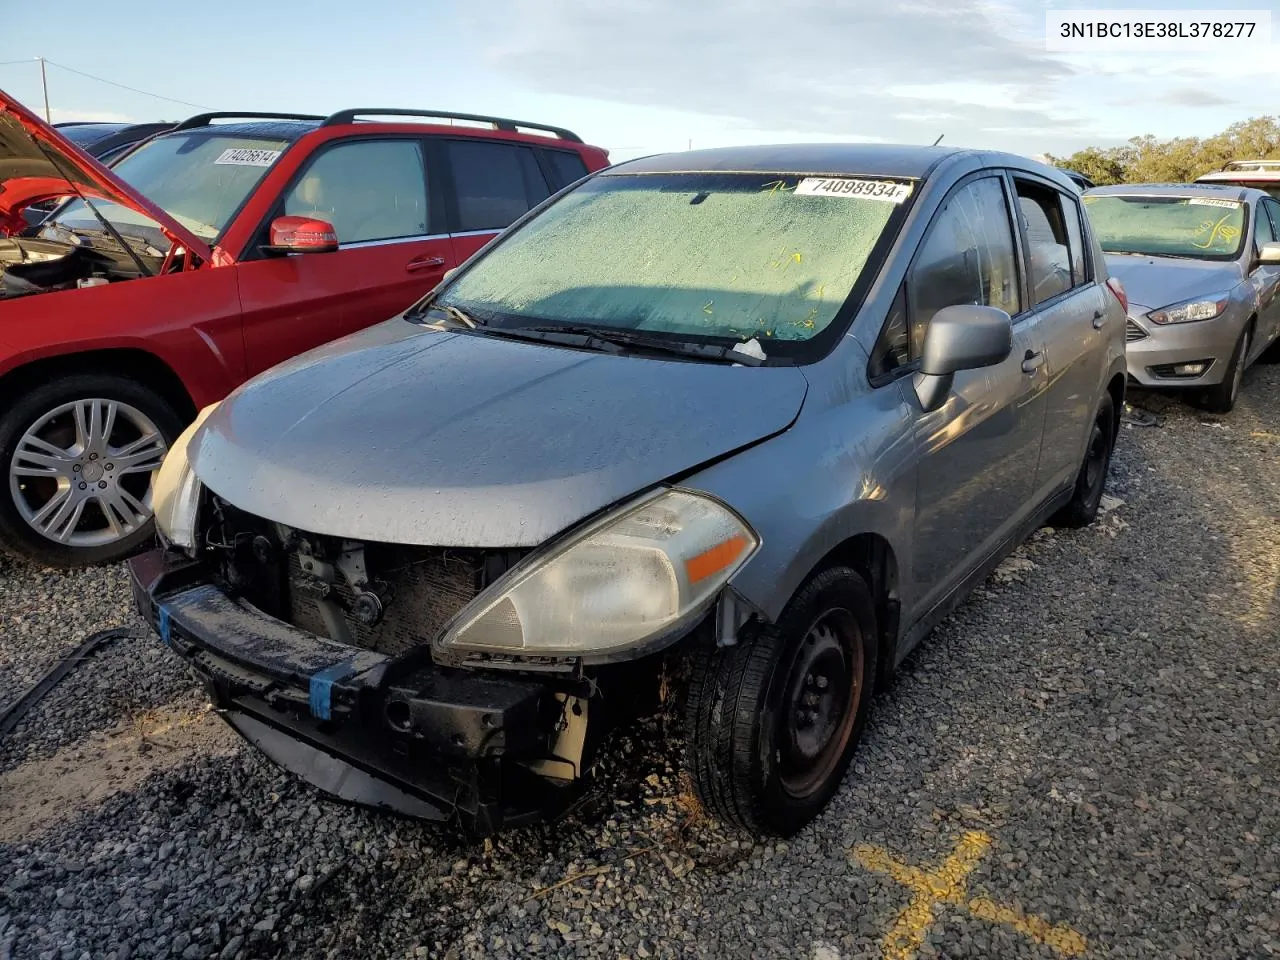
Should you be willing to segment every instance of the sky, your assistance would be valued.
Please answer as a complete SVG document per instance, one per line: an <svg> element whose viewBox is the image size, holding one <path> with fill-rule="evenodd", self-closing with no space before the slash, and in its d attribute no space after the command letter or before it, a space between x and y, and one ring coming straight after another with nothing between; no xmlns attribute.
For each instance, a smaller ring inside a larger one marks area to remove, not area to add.
<svg viewBox="0 0 1280 960"><path fill-rule="evenodd" d="M656 152L751 143L842 141L934 142L1005 150L1028 155L1065 155L1088 145L1111 145L1143 133L1162 137L1214 134L1235 121L1280 112L1280 58L1268 51L1066 54L1046 51L1045 10L1120 6L1103 0L519 0L227 0L188 4L132 0L103 17L101 2L60 0L57 30L51 29L46 2L0 0L6 42L0 55L0 87L39 112L44 108L37 56L46 58L52 119L178 119L206 108L326 113L352 106L397 106L492 114L568 127L620 160ZM1226 8L1270 10L1280 42L1280 0L1124 0L1134 10ZM172 99L168 101L90 79L83 73Z"/></svg>

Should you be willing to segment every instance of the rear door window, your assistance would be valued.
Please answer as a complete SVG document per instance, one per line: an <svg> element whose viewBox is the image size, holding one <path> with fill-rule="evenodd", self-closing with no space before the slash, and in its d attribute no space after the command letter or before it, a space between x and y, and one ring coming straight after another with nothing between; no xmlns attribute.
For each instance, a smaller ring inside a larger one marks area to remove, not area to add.
<svg viewBox="0 0 1280 960"><path fill-rule="evenodd" d="M1089 263L1082 230L1082 213L1080 205L1076 199L1060 193L1058 197L1060 202L1067 235L1069 249L1072 287L1079 286L1089 283Z"/></svg>
<svg viewBox="0 0 1280 960"><path fill-rule="evenodd" d="M1072 254L1061 194L1056 190L1023 180L1015 180L1019 210L1029 249L1029 262L1028 267L1033 307L1072 288L1073 272ZM1078 235L1079 227L1077 219L1076 228Z"/></svg>
<svg viewBox="0 0 1280 960"><path fill-rule="evenodd" d="M1254 230L1255 250L1260 250L1263 243L1271 242L1276 239L1272 223L1262 203L1258 203L1254 208Z"/></svg>
<svg viewBox="0 0 1280 960"><path fill-rule="evenodd" d="M551 191L531 147L489 141L471 140L448 141L447 150L455 187L457 216L453 232L487 231L504 229L534 206L550 195Z"/></svg>

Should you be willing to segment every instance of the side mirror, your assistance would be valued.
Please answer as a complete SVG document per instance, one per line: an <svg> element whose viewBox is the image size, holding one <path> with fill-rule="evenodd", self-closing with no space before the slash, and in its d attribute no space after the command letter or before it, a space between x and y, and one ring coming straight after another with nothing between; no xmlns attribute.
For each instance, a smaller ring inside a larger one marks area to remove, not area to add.
<svg viewBox="0 0 1280 960"><path fill-rule="evenodd" d="M339 249L339 243L335 228L329 222L315 218L299 216L282 216L273 220L270 226L270 243L263 248L266 252L277 254L334 252Z"/></svg>
<svg viewBox="0 0 1280 960"><path fill-rule="evenodd" d="M939 310L930 321L925 340L919 373L914 378L916 393L924 409L929 411L940 407L952 387L955 372L995 365L1007 359L1012 349L1012 321L1007 313L996 308L974 305L954 305Z"/></svg>
<svg viewBox="0 0 1280 960"><path fill-rule="evenodd" d="M1258 264L1280 264L1280 242L1264 242L1259 251Z"/></svg>

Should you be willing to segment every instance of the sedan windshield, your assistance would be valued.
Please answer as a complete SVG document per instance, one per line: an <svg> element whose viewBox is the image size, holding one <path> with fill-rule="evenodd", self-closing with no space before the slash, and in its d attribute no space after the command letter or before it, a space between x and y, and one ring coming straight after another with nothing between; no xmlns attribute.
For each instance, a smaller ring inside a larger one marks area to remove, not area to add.
<svg viewBox="0 0 1280 960"><path fill-rule="evenodd" d="M145 144L113 166L113 172L201 239L215 241L238 208L282 152L286 142L203 132L168 135ZM139 237L159 244L158 225L140 213L102 200L93 204L122 234ZM76 199L45 223L76 231L101 229L100 223L82 201Z"/></svg>
<svg viewBox="0 0 1280 960"><path fill-rule="evenodd" d="M815 337L834 322L862 275L891 218L912 190L897 182L753 174L688 174L605 175L586 182L497 244L435 300L437 307L455 307L494 326L507 328L547 323L639 332L674 338L770 339L780 349Z"/></svg>
<svg viewBox="0 0 1280 960"><path fill-rule="evenodd" d="M1177 197L1129 194L1088 195L1084 199L1090 220L1105 252L1220 260L1230 260L1238 256L1243 242L1245 210L1241 202L1208 197Z"/></svg>

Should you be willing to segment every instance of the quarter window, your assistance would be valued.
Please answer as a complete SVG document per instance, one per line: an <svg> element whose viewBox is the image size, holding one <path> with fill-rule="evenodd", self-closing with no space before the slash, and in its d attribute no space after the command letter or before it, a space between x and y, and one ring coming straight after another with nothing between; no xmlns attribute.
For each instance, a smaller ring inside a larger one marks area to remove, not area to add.
<svg viewBox="0 0 1280 960"><path fill-rule="evenodd" d="M580 156L576 153L559 150L545 150L544 154L548 159L557 182L552 186L557 190L577 181L588 174L586 165Z"/></svg>
<svg viewBox="0 0 1280 960"><path fill-rule="evenodd" d="M495 142L458 140L449 142L448 148L457 194L458 222L456 230L460 232L504 229L538 203L550 195L550 190L531 148Z"/></svg>
<svg viewBox="0 0 1280 960"><path fill-rule="evenodd" d="M1028 270L1031 286L1032 305L1037 305L1070 289L1072 285L1072 258L1063 208L1058 191L1023 181L1016 181L1019 210L1029 247L1029 259Z"/></svg>
<svg viewBox="0 0 1280 960"><path fill-rule="evenodd" d="M948 199L924 239L908 281L908 296L911 360L920 357L927 325L936 311L951 305L972 304L993 306L1013 315L1021 312L1019 286L1010 215L1001 180L992 176L965 185Z"/></svg>
<svg viewBox="0 0 1280 960"><path fill-rule="evenodd" d="M284 197L285 215L313 216L331 222L342 244L423 236L427 234L428 206L424 166L420 144L411 140L351 141L325 150L314 158L302 176Z"/></svg>

